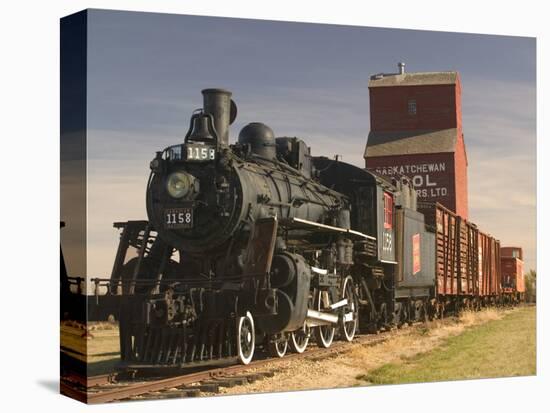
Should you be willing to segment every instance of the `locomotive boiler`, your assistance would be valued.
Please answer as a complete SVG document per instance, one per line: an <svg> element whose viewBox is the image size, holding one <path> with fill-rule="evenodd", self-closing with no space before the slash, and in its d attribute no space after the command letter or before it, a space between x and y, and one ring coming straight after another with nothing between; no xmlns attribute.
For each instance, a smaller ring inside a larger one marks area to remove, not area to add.
<svg viewBox="0 0 550 413"><path fill-rule="evenodd" d="M211 269L217 274L239 271L239 264L220 257L229 254L231 259L241 258L240 253L253 224L257 220L270 217L298 218L340 226L350 227L345 215L350 213L347 201L343 195L321 186L311 179L312 165L305 145L290 138L280 138L276 140L273 132L268 126L261 123L250 123L240 131L237 144L228 148L228 130L231 113L230 92L219 89L207 89L203 91L205 108L192 116L190 129L183 143L170 147L159 153L151 163L152 172L147 191L147 210L149 218L165 242L195 258L206 259L218 267ZM276 147L286 149L286 159L280 160L277 155L283 152Z"/></svg>

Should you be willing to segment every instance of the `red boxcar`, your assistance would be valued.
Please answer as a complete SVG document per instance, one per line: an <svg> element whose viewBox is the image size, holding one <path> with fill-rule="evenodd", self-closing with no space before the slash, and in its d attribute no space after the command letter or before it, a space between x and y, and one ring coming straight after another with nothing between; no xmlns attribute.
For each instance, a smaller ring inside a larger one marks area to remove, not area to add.
<svg viewBox="0 0 550 413"><path fill-rule="evenodd" d="M501 247L501 257L512 258L518 258L518 259L523 261L523 252L521 247Z"/></svg>
<svg viewBox="0 0 550 413"><path fill-rule="evenodd" d="M510 296L516 300L521 300L523 295L525 292L525 286L524 267L522 249L518 247L502 247L501 252L502 288L502 294Z"/></svg>

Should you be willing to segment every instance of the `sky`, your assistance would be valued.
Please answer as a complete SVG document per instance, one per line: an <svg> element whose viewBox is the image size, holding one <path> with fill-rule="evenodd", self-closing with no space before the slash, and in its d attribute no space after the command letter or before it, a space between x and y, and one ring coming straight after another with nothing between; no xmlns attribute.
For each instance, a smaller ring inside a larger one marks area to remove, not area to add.
<svg viewBox="0 0 550 413"><path fill-rule="evenodd" d="M502 245L518 245L524 247L525 269L536 268L536 129L535 38L528 38L237 19L91 10L88 22L88 273L88 277L109 277L120 236L112 222L145 218L145 187L149 171L149 163L156 151L183 141L192 111L202 105L201 89L209 87L221 87L231 90L238 107L237 119L230 129L230 142L234 142L240 129L249 122L260 121L269 125L277 136L299 136L311 146L313 155L342 156L343 161L364 167L363 153L370 125L369 115L368 82L370 75L381 72L396 72L398 61L404 61L408 72L439 71L459 71L462 84L463 128L468 158L469 216L481 229L501 240Z"/></svg>

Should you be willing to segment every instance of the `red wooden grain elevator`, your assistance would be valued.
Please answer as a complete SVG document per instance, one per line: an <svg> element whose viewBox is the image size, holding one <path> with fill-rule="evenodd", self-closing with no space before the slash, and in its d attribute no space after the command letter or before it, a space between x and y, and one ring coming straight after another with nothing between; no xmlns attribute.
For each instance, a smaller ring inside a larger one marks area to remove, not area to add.
<svg viewBox="0 0 550 413"><path fill-rule="evenodd" d="M390 177L404 175L412 179L420 201L429 202L438 202L464 218L468 219L467 159L462 128L461 97L461 84L458 72L433 72L405 73L404 63L399 63L399 71L395 73L372 75L369 82L370 106L370 130L364 154L366 168L384 176Z"/></svg>

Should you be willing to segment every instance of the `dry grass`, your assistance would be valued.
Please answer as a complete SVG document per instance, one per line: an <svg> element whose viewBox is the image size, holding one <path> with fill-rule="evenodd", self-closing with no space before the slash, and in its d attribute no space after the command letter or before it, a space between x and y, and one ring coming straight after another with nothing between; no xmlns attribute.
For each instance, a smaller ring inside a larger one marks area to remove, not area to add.
<svg viewBox="0 0 550 413"><path fill-rule="evenodd" d="M364 379L366 373L389 363L400 363L416 355L426 353L441 345L448 338L460 335L468 328L502 318L511 311L498 311L494 309L473 313L465 313L458 319L450 319L422 324L396 331L394 335L388 340L375 346L367 346L357 343L351 343L347 351L333 358L320 361L304 360L293 360L276 366L280 370L274 377L250 384L221 390L223 394L239 394L284 391L344 387L363 385L367 384Z"/></svg>
<svg viewBox="0 0 550 413"><path fill-rule="evenodd" d="M63 321L60 326L60 343L65 352L66 352L76 359L87 362L88 370L89 375L101 374L112 371L115 365L119 362L120 354L118 325L110 323L89 323L87 327L83 324L69 321Z"/></svg>

